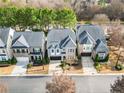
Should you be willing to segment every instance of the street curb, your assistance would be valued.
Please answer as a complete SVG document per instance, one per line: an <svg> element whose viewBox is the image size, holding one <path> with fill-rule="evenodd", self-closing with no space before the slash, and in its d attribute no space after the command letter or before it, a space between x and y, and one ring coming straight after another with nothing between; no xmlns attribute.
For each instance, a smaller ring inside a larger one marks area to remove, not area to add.
<svg viewBox="0 0 124 93"><path fill-rule="evenodd" d="M117 74L65 74L63 75L74 76L111 76L114 75L112 76L120 75L124 75L124 73L117 73L119 74L115 73ZM45 74L47 75L43 74L30 74L26 75L0 75L0 77L7 77L5 76L10 77L26 77L35 76L33 77L37 76L35 77L40 76L45 76L43 77L48 76L53 76L53 74Z"/></svg>

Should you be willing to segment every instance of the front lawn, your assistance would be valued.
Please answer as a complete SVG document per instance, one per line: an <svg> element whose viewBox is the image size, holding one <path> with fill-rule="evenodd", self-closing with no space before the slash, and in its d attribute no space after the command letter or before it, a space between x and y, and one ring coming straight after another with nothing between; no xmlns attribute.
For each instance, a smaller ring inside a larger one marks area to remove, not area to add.
<svg viewBox="0 0 124 93"><path fill-rule="evenodd" d="M0 67L0 75L10 75L15 67L15 65L11 65L11 66L4 67Z"/></svg>

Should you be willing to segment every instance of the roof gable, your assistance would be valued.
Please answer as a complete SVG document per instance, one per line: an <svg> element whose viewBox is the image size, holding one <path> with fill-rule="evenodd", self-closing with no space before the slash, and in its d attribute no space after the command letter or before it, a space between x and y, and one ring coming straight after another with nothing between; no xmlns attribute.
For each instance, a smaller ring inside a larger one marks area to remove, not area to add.
<svg viewBox="0 0 124 93"><path fill-rule="evenodd" d="M79 43L82 44L91 44L95 43L95 41L89 33L85 31L83 31L79 36Z"/></svg>
<svg viewBox="0 0 124 93"><path fill-rule="evenodd" d="M13 47L27 47L28 49L29 45L26 40L24 36L22 35L20 35L18 39L17 39L13 45Z"/></svg>
<svg viewBox="0 0 124 93"><path fill-rule="evenodd" d="M103 52L101 51L105 52L108 52L108 48L106 44L104 42L103 44L103 40L102 42L99 38L96 42L97 43L95 47L94 48L95 51L98 52Z"/></svg>
<svg viewBox="0 0 124 93"><path fill-rule="evenodd" d="M78 31L77 32L78 42L80 39L80 34L84 32L85 31L95 40L93 41L97 41L99 39L103 41L105 43L106 40L105 39L104 31L103 30L100 26L94 25L80 25L81 26L77 29Z"/></svg>
<svg viewBox="0 0 124 93"><path fill-rule="evenodd" d="M76 45L76 44L72 39L69 34L67 37L60 42L60 46L61 48L64 47L75 47Z"/></svg>

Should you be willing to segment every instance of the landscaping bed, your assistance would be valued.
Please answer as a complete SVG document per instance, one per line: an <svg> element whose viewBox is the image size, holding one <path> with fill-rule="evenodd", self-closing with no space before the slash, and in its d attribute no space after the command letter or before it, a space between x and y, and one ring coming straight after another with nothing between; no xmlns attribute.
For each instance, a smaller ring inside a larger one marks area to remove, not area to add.
<svg viewBox="0 0 124 93"><path fill-rule="evenodd" d="M27 69L26 73L29 74L48 74L49 67L48 63L47 65L44 65L44 69L43 70L43 65L41 66L32 66L32 67Z"/></svg>
<svg viewBox="0 0 124 93"><path fill-rule="evenodd" d="M70 74L83 74L83 70L81 62L78 64L73 64L70 66L69 67L69 68L65 70L65 73Z"/></svg>

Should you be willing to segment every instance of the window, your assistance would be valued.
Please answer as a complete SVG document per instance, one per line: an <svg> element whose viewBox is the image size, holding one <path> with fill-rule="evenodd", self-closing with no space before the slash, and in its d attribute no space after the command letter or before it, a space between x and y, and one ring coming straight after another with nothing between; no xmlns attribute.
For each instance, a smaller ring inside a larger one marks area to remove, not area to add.
<svg viewBox="0 0 124 93"><path fill-rule="evenodd" d="M20 51L21 50L17 49L17 53L20 53Z"/></svg>
<svg viewBox="0 0 124 93"><path fill-rule="evenodd" d="M52 48L52 53L54 53L54 50Z"/></svg>
<svg viewBox="0 0 124 93"><path fill-rule="evenodd" d="M22 49L22 53L25 53L25 49Z"/></svg>
<svg viewBox="0 0 124 93"><path fill-rule="evenodd" d="M28 53L28 49L26 49L27 54Z"/></svg>
<svg viewBox="0 0 124 93"><path fill-rule="evenodd" d="M14 48L13 51L14 54L16 52Z"/></svg>
<svg viewBox="0 0 124 93"><path fill-rule="evenodd" d="M40 48L34 48L33 51L36 52L40 52Z"/></svg>
<svg viewBox="0 0 124 93"><path fill-rule="evenodd" d="M57 49L57 53L59 53L59 49Z"/></svg>
<svg viewBox="0 0 124 93"><path fill-rule="evenodd" d="M35 60L40 60L42 58L39 56L35 56Z"/></svg>
<svg viewBox="0 0 124 93"><path fill-rule="evenodd" d="M67 57L63 56L63 60L67 59L65 58Z"/></svg>
<svg viewBox="0 0 124 93"><path fill-rule="evenodd" d="M104 59L105 57L105 53L98 53L98 55L100 59Z"/></svg>
<svg viewBox="0 0 124 93"><path fill-rule="evenodd" d="M6 61L6 57L3 56L2 59L2 61Z"/></svg>
<svg viewBox="0 0 124 93"><path fill-rule="evenodd" d="M3 53L5 53L5 50L2 50Z"/></svg>
<svg viewBox="0 0 124 93"><path fill-rule="evenodd" d="M70 52L74 51L72 50L74 49L70 49Z"/></svg>

